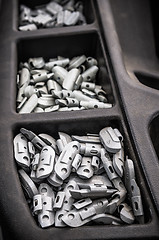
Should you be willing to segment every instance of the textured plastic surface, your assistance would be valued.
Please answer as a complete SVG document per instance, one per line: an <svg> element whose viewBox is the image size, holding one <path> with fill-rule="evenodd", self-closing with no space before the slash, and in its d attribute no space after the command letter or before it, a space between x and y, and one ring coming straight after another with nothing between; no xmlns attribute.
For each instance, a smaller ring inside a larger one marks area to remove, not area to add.
<svg viewBox="0 0 159 240"><path fill-rule="evenodd" d="M0 94L1 98L0 105L1 114L0 119L1 164L0 171L0 202L1 218L7 227L4 231L10 232L11 239L33 239L82 239L134 239L159 238L158 218L157 213L159 209L159 180L158 149L156 154L155 150L158 146L158 118L152 119L157 116L158 108L158 90L146 86L140 83L135 76L142 75L143 71L152 73L157 72L157 60L153 62L153 55L156 51L149 51L152 41L153 35L151 23L149 1L113 0L84 1L86 5L85 14L89 24L83 26L49 29L44 29L28 32L21 32L17 30L18 24L19 4L17 0L11 0L9 4L4 0L1 5L0 16L1 24L0 29L1 33L0 48L1 83ZM38 227L31 214L20 184L13 156L13 139L21 127L26 128L37 133L46 133L56 137L58 131L63 131L69 134L80 135L87 133L97 133L105 126L118 127L124 137L126 145L126 151L134 161L137 178L142 194L145 216L145 223L126 226L108 226L102 225L86 226L75 229L61 229L51 228L43 230ZM26 60L30 57L43 56L47 58L61 55L70 57L84 54L96 57L102 68L97 80L107 91L110 102L115 105L110 109L98 109L76 112L35 113L22 115L17 113L15 104L16 96L16 75L19 62ZM48 1L20 1L20 3L30 2L31 5ZM147 13L147 18L141 21L140 17L144 15L143 10ZM128 35L136 29L139 31L132 34L133 38ZM140 33L144 35L142 44ZM150 39L146 37L151 35Z"/></svg>

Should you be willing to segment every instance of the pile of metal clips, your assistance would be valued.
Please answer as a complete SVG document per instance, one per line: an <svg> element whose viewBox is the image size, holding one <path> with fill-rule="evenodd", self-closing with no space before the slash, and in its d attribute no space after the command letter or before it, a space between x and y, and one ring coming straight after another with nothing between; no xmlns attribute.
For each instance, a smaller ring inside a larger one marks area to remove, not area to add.
<svg viewBox="0 0 159 240"><path fill-rule="evenodd" d="M124 156L124 144L123 137L117 128L105 127L97 134L86 134L85 136L69 135L63 132L59 132L59 139L55 140L52 136L43 133L38 135L22 127L19 134L14 137L14 155L18 168L19 177L29 205L33 215L43 229L44 228L55 225L55 227L63 227L67 226L74 227L78 227L87 224L108 224L119 225L137 223L144 223L144 217L143 208L140 190L136 181L135 170L133 161Z"/></svg>
<svg viewBox="0 0 159 240"><path fill-rule="evenodd" d="M53 0L55 1L50 1L49 3L38 6L36 6L32 9L24 5L21 5L20 8L19 31L29 31L36 30L40 28L46 28L61 27L68 26L81 25L85 25L86 23L86 19L83 13L83 9L84 7L82 2L80 1L75 2L74 0L64 0L58 1Z"/></svg>
<svg viewBox="0 0 159 240"><path fill-rule="evenodd" d="M18 90L16 102L17 102L17 112L21 113L42 112L67 111L72 111L88 109L101 108L111 108L113 104L108 103L107 94L103 88L99 85L96 85L96 80L99 69L96 58L83 56L78 56L71 59L62 57L60 56L56 58L51 59L47 62L41 57L35 58L31 58L26 62L20 64L20 70L17 76L17 88Z"/></svg>

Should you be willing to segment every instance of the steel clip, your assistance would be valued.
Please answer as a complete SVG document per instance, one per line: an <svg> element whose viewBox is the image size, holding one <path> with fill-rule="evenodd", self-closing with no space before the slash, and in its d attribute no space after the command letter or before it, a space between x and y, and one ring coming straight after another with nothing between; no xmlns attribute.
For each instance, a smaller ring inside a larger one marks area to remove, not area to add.
<svg viewBox="0 0 159 240"><path fill-rule="evenodd" d="M117 178L118 176L115 171L113 167L112 162L109 155L106 151L106 150L102 148L101 151L101 159L103 163L104 168L110 180L112 181L112 180Z"/></svg>
<svg viewBox="0 0 159 240"><path fill-rule="evenodd" d="M41 227L44 228L48 227L53 225L55 221L55 215L53 209L53 205L55 197L54 194L53 190L50 188L48 184L42 183L39 187L39 191L41 195L42 205L42 212L41 210L38 214L38 221ZM36 205L36 202L33 203Z"/></svg>
<svg viewBox="0 0 159 240"><path fill-rule="evenodd" d="M93 169L91 165L91 157L83 157L82 160L80 167L77 169L77 175L83 179L88 179L92 177L94 172L93 173Z"/></svg>
<svg viewBox="0 0 159 240"><path fill-rule="evenodd" d="M38 194L38 190L36 186L29 176L26 173L23 169L21 169L18 171L20 180L23 188L29 198L33 198L34 195Z"/></svg>
<svg viewBox="0 0 159 240"><path fill-rule="evenodd" d="M63 180L64 180L70 175L72 167L72 163L77 153L79 153L80 144L76 141L71 141L73 142L68 143L64 148L61 153L58 159L58 160L55 165L55 171L59 178Z"/></svg>
<svg viewBox="0 0 159 240"><path fill-rule="evenodd" d="M19 113L23 114L27 113L31 113L35 108L38 104L38 96L35 94L33 94L24 104L22 108L20 109Z"/></svg>
<svg viewBox="0 0 159 240"><path fill-rule="evenodd" d="M78 227L83 225L91 221L93 216L104 212L108 203L108 200L104 198L100 198L102 199L94 200L90 205L79 210L74 210L70 211L67 213L62 217L62 221L67 225L73 227Z"/></svg>
<svg viewBox="0 0 159 240"><path fill-rule="evenodd" d="M120 204L118 208L119 208L120 216L121 220L126 223L128 224L132 224L134 222L135 218L133 214L132 208L125 203L121 203L123 204Z"/></svg>
<svg viewBox="0 0 159 240"><path fill-rule="evenodd" d="M60 138L56 141L57 146L60 153L62 152L64 148L68 143L72 142L72 141L71 137L67 134L63 132L58 132Z"/></svg>
<svg viewBox="0 0 159 240"><path fill-rule="evenodd" d="M81 145L80 149L80 153L87 157L96 156L100 157L101 155L101 148L102 150L101 144L88 143L86 142L87 143L83 143L79 144Z"/></svg>
<svg viewBox="0 0 159 240"><path fill-rule="evenodd" d="M41 57L37 57L39 58L29 58L28 62L30 65L30 66L35 68L40 69L44 67L45 63L44 59Z"/></svg>
<svg viewBox="0 0 159 240"><path fill-rule="evenodd" d="M130 200L131 200L134 216L137 217L138 221L142 223L143 221L144 223L144 217L142 201L141 197L141 193L139 188L136 182L135 177L135 173L133 161L130 159L126 159L125 164L125 182L129 195Z"/></svg>
<svg viewBox="0 0 159 240"><path fill-rule="evenodd" d="M77 68L81 65L86 61L86 56L84 55L80 56L79 56L72 59L69 64L68 70L70 70L74 68Z"/></svg>
<svg viewBox="0 0 159 240"><path fill-rule="evenodd" d="M71 90L72 91L74 89L75 83L76 82L78 78L80 73L79 69L75 68L74 68L70 70L66 76L62 84L63 88L67 90Z"/></svg>
<svg viewBox="0 0 159 240"><path fill-rule="evenodd" d="M19 165L25 170L25 169L28 170L30 166L30 158L29 154L28 143L27 139L23 136L23 134L19 133L21 134L16 135L16 137L15 137L13 142L14 144L14 156L17 163Z"/></svg>
<svg viewBox="0 0 159 240"><path fill-rule="evenodd" d="M89 135L89 134L86 136L82 136L72 135L72 139L78 141L82 143L86 143L99 144L100 142L99 136L97 135Z"/></svg>
<svg viewBox="0 0 159 240"><path fill-rule="evenodd" d="M94 65L95 66L93 66L89 68L84 72L82 73L83 81L85 82L89 82L94 80L99 69L98 67Z"/></svg>
<svg viewBox="0 0 159 240"><path fill-rule="evenodd" d="M119 151L121 148L121 144L120 140L113 129L114 128L109 127L105 127L107 128L102 129L99 134L101 141L107 151L111 153L115 153Z"/></svg>
<svg viewBox="0 0 159 240"><path fill-rule="evenodd" d="M54 149L50 146L44 146L41 151L39 163L36 173L37 178L40 179L46 178L50 175L53 170L54 165L55 153Z"/></svg>
<svg viewBox="0 0 159 240"><path fill-rule="evenodd" d="M124 170L124 150L123 145L120 150L118 152L113 155L113 166L117 174L121 177L123 176Z"/></svg>
<svg viewBox="0 0 159 240"><path fill-rule="evenodd" d="M48 145L43 141L35 134L31 131L28 130L24 128L21 128L20 131L28 140L32 142L35 147L39 150L41 150L44 146Z"/></svg>

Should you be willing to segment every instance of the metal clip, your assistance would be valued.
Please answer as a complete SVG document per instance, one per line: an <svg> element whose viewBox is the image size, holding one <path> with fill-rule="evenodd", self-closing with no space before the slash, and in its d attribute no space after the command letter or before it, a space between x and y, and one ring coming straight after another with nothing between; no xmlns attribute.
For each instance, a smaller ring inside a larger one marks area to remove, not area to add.
<svg viewBox="0 0 159 240"><path fill-rule="evenodd" d="M36 171L38 167L40 158L40 154L38 152L36 155L35 153L32 163L31 161L31 166L32 170Z"/></svg>
<svg viewBox="0 0 159 240"><path fill-rule="evenodd" d="M69 64L68 70L70 70L74 68L77 68L81 65L86 61L86 56L84 55L80 56L79 56L72 59Z"/></svg>
<svg viewBox="0 0 159 240"><path fill-rule="evenodd" d="M91 165L91 158L89 157L83 157L82 160L82 162L80 166L77 170L77 172L78 176L79 176L83 179L88 179L92 177L94 172L93 173L93 169Z"/></svg>
<svg viewBox="0 0 159 240"><path fill-rule="evenodd" d="M72 197L70 193L70 190L77 189L78 189L78 185L77 184L74 180L70 180L65 187L63 191L65 192L65 199L63 203L62 208L56 212L55 219L55 226L62 227L66 226L64 222L62 221L62 217L71 210L72 204L74 203L74 199Z"/></svg>
<svg viewBox="0 0 159 240"><path fill-rule="evenodd" d="M126 159L125 164L125 182L129 195L132 205L134 215L137 219L138 221L142 223L144 222L144 218L142 202L140 190L136 182L135 177L135 173L133 161L129 159Z"/></svg>
<svg viewBox="0 0 159 240"><path fill-rule="evenodd" d="M61 66L56 66L58 61L59 63L60 62L62 66L64 60L60 60L59 60L54 62L53 61L54 65L52 69L52 71L54 74L54 79L61 85L63 85L63 83L68 74L68 71ZM70 59L66 59L65 62L66 60L68 65L69 60Z"/></svg>
<svg viewBox="0 0 159 240"><path fill-rule="evenodd" d="M28 62L32 68L33 67L39 69L43 67L44 67L45 63L44 59L41 57L37 57L39 58L30 58L28 61Z"/></svg>
<svg viewBox="0 0 159 240"><path fill-rule="evenodd" d="M33 181L31 179L26 173L23 169L21 169L19 171L18 170L19 176L22 186L26 193L29 198L33 198L34 195L38 194L38 190L35 185Z"/></svg>
<svg viewBox="0 0 159 240"><path fill-rule="evenodd" d="M79 154L77 154L74 159L72 163L72 172L78 171L76 170L80 167L82 160L82 156Z"/></svg>
<svg viewBox="0 0 159 240"><path fill-rule="evenodd" d="M64 24L67 26L75 25L78 21L80 16L80 14L77 10L76 12L72 12L69 16L69 17L64 19Z"/></svg>
<svg viewBox="0 0 159 240"><path fill-rule="evenodd" d="M132 208L125 203L121 203L123 204L120 204L119 209L120 215L120 219L121 217L122 221L128 224L132 224L133 223L135 219L133 213Z"/></svg>
<svg viewBox="0 0 159 240"><path fill-rule="evenodd" d="M73 93L75 98L79 101L88 101L86 102L92 101L92 98L87 96L88 95L83 94L80 90L74 90ZM94 100L94 101L99 102L99 100L95 99Z"/></svg>
<svg viewBox="0 0 159 240"><path fill-rule="evenodd" d="M31 131L28 130L24 128L21 128L20 131L27 139L31 141L36 148L40 150L45 146L46 146L46 143L43 141L35 134Z"/></svg>
<svg viewBox="0 0 159 240"><path fill-rule="evenodd" d="M40 179L46 178L50 175L53 170L54 165L55 153L55 152L52 147L48 146L46 146L42 148L40 158L39 164L37 169L36 174L37 178Z"/></svg>
<svg viewBox="0 0 159 240"><path fill-rule="evenodd" d="M82 73L83 81L85 82L89 82L94 80L99 69L97 66L93 66L89 68L84 72Z"/></svg>
<svg viewBox="0 0 159 240"><path fill-rule="evenodd" d="M93 221L98 224L102 224L109 225L107 224L111 225L109 224L116 225L121 225L122 223L122 221L118 218L112 215L108 214L100 213L102 214L94 215L96 216L92 217L92 221Z"/></svg>
<svg viewBox="0 0 159 240"><path fill-rule="evenodd" d="M80 153L87 157L92 156L96 156L100 157L101 155L101 148L102 148L100 144L88 143L82 143L81 142Z"/></svg>
<svg viewBox="0 0 159 240"><path fill-rule="evenodd" d="M101 159L103 163L104 168L108 176L111 181L116 178L119 176L115 173L112 163L112 162L109 155L105 150L105 149L102 148L101 151Z"/></svg>
<svg viewBox="0 0 159 240"><path fill-rule="evenodd" d="M66 100L68 107L79 107L79 101L77 99L73 98L68 98L67 96Z"/></svg>
<svg viewBox="0 0 159 240"><path fill-rule="evenodd" d="M87 89L83 88L82 91L82 93L91 98L92 98L92 102L95 98L96 100L96 96L95 92L91 91Z"/></svg>
<svg viewBox="0 0 159 240"><path fill-rule="evenodd" d="M108 103L99 102L97 99L93 99L92 101L92 99L88 101L80 101L80 106L82 106L86 108L86 109L90 109L103 108L107 108L105 109L109 108L112 108L112 104Z"/></svg>
<svg viewBox="0 0 159 240"><path fill-rule="evenodd" d="M63 10L63 7L57 3L52 1L53 2L48 3L46 6L46 10L53 15L55 15L59 12Z"/></svg>
<svg viewBox="0 0 159 240"><path fill-rule="evenodd" d="M107 103L108 101L106 95L107 97L107 93L103 90L101 86L96 85L94 91L96 94L98 98L101 102Z"/></svg>
<svg viewBox="0 0 159 240"><path fill-rule="evenodd" d="M73 142L68 143L64 148L59 157L58 160L55 165L55 171L59 178L63 180L65 180L70 174L71 173L72 163L77 153L79 153L80 144L76 141L71 141Z"/></svg>
<svg viewBox="0 0 159 240"><path fill-rule="evenodd" d="M24 67L23 67L21 71L19 82L19 87L21 87L25 84L30 82L30 72L28 68Z"/></svg>
<svg viewBox="0 0 159 240"><path fill-rule="evenodd" d="M81 89L86 89L92 91L95 89L95 83L87 82L82 82L81 87Z"/></svg>
<svg viewBox="0 0 159 240"><path fill-rule="evenodd" d="M72 142L72 141L71 137L67 134L63 132L58 132L60 139L59 138L56 142L59 152L61 153L66 145L71 142Z"/></svg>
<svg viewBox="0 0 159 240"><path fill-rule="evenodd" d="M95 156L93 156L92 159L92 163L91 164L94 170L95 175L98 171L100 166L101 161L99 157Z"/></svg>
<svg viewBox="0 0 159 240"><path fill-rule="evenodd" d="M33 159L33 158L35 154L35 150L34 145L30 142L28 142L28 148L29 154L31 159Z"/></svg>
<svg viewBox="0 0 159 240"><path fill-rule="evenodd" d="M61 27L63 26L64 22L64 11L60 11L59 13L58 11L57 17L57 21L56 26Z"/></svg>
<svg viewBox="0 0 159 240"><path fill-rule="evenodd" d="M56 211L62 208L65 197L65 192L59 191L56 196L54 204L53 209Z"/></svg>
<svg viewBox="0 0 159 240"><path fill-rule="evenodd" d="M109 127L105 127L107 128L102 129L99 134L101 141L107 151L111 153L115 153L119 151L121 148L121 144L120 140L116 134L115 133L113 129L114 128Z"/></svg>
<svg viewBox="0 0 159 240"><path fill-rule="evenodd" d="M78 227L83 225L91 221L93 216L95 216L97 214L103 213L105 210L108 203L108 200L104 198L100 198L102 199L94 200L93 203L86 207L77 211L78 210L74 210L70 211L67 213L62 217L62 221L67 225L73 227Z"/></svg>
<svg viewBox="0 0 159 240"><path fill-rule="evenodd" d="M63 184L63 180L60 179L57 174L53 171L47 179L49 183L55 187L59 187Z"/></svg>
<svg viewBox="0 0 159 240"><path fill-rule="evenodd" d="M104 197L109 197L113 194L116 193L116 189L108 189L106 185L100 184L92 184L90 185L86 183L78 183L78 186L82 189L78 190L70 190L70 192L73 198L78 199L88 198L92 199L96 199Z"/></svg>
<svg viewBox="0 0 159 240"><path fill-rule="evenodd" d="M13 142L14 144L14 156L16 161L18 165L22 167L24 169L28 170L30 166L30 159L28 146L28 142L26 138L20 133L21 134L19 134L15 137Z"/></svg>
<svg viewBox="0 0 159 240"><path fill-rule="evenodd" d="M120 150L116 153L113 155L113 166L117 174L121 177L123 176L124 168L124 150L122 145L121 149L122 150Z"/></svg>
<svg viewBox="0 0 159 240"><path fill-rule="evenodd" d="M89 68L95 65L96 67L98 64L96 59L92 57L88 57L86 60L86 66Z"/></svg>
<svg viewBox="0 0 159 240"><path fill-rule="evenodd" d="M19 113L23 114L26 113L30 113L34 110L38 103L38 96L35 94L33 94L28 100L28 102L27 100L21 109L20 109Z"/></svg>
<svg viewBox="0 0 159 240"><path fill-rule="evenodd" d="M59 105L61 107L66 107L67 105L67 101L63 99L56 99L55 102L55 104Z"/></svg>
<svg viewBox="0 0 159 240"><path fill-rule="evenodd" d="M44 228L48 227L53 225L55 221L55 216L53 210L53 205L55 197L54 194L53 190L50 188L48 184L42 183L39 187L39 191L41 195L42 201L42 211L38 213L38 221L41 227ZM36 202L33 203L36 205Z"/></svg>
<svg viewBox="0 0 159 240"><path fill-rule="evenodd" d="M75 82L76 82L78 77L80 73L80 71L76 68L74 68L70 70L66 76L62 84L63 88L67 90L73 90L74 88Z"/></svg>
<svg viewBox="0 0 159 240"><path fill-rule="evenodd" d="M62 91L62 88L60 84L59 84L55 81L50 79L50 80L47 81L47 84L48 92L52 94L52 91L55 91L53 90L58 91Z"/></svg>
<svg viewBox="0 0 159 240"><path fill-rule="evenodd" d="M52 147L55 151L56 153L57 151L56 140L51 136L47 134L41 133L43 134L39 134L38 137L39 137L48 145Z"/></svg>
<svg viewBox="0 0 159 240"><path fill-rule="evenodd" d="M33 112L36 113L40 113L44 112L44 109L40 108L41 107L36 107Z"/></svg>
<svg viewBox="0 0 159 240"><path fill-rule="evenodd" d="M54 72L52 73L57 73L57 75L59 71L62 76L65 74L66 76L67 70L63 67L66 67L69 63L70 62L69 58L63 58L65 59L60 59L56 60L58 59L51 61L50 61L45 64L45 68L48 70Z"/></svg>
<svg viewBox="0 0 159 240"><path fill-rule="evenodd" d="M72 135L72 139L78 141L82 143L86 143L99 144L100 142L99 136L93 135L86 134L88 135L86 136L82 136Z"/></svg>
<svg viewBox="0 0 159 240"><path fill-rule="evenodd" d="M59 105L56 105L52 106L45 108L45 112L52 112L60 110L59 109Z"/></svg>
<svg viewBox="0 0 159 240"><path fill-rule="evenodd" d="M69 90L62 90L62 98L65 99L68 97L73 98L75 98L75 96L73 92Z"/></svg>
<svg viewBox="0 0 159 240"><path fill-rule="evenodd" d="M37 94L38 93L38 89L33 86L30 85L28 86L24 89L24 96L28 98L32 96L33 94Z"/></svg>
<svg viewBox="0 0 159 240"><path fill-rule="evenodd" d="M29 82L26 82L25 84L18 89L17 97L16 101L17 103L21 103L23 101L24 97L24 89L28 86Z"/></svg>
<svg viewBox="0 0 159 240"><path fill-rule="evenodd" d="M55 104L55 103L54 99L52 95L48 96L50 97L44 96L46 97L40 97L38 100L38 106L42 108L50 107L51 106Z"/></svg>
<svg viewBox="0 0 159 240"><path fill-rule="evenodd" d="M45 82L49 79L53 77L55 75L52 73L48 73L50 74L43 72L45 73L40 73L32 75L32 76L34 83Z"/></svg>
<svg viewBox="0 0 159 240"><path fill-rule="evenodd" d="M84 198L86 199L82 199L76 202L72 205L76 210L78 210L87 206L91 204L92 204L92 200L89 198Z"/></svg>

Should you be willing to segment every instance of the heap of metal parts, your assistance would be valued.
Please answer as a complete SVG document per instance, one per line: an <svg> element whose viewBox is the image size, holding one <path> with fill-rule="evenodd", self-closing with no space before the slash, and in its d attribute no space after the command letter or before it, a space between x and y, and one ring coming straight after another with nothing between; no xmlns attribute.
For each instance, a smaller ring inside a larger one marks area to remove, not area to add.
<svg viewBox="0 0 159 240"><path fill-rule="evenodd" d="M30 58L27 62L19 64L21 68L17 76L17 86L18 90L17 97L17 112L21 113L42 112L67 111L82 110L86 109L101 108L111 108L112 104L108 102L107 95L100 85L96 85L96 77L99 70L98 64L96 59L92 57L87 57L84 55L78 56L72 59L66 58L60 56L54 59L50 59L47 63L42 57L34 58Z"/></svg>
<svg viewBox="0 0 159 240"><path fill-rule="evenodd" d="M22 31L29 31L36 30L40 28L48 28L59 27L68 26L81 25L85 25L86 23L86 19L84 15L83 14L83 3L80 1L75 2L74 0L65 0L57 1L59 0L50 1L49 3L39 6L34 7L34 9L32 9L24 5L20 5L20 13L19 30Z"/></svg>
<svg viewBox="0 0 159 240"><path fill-rule="evenodd" d="M30 131L23 128L20 129L20 133L14 138L14 153L15 159L18 165L18 169L20 180L33 215L37 220L40 226L44 228L55 225L55 227L63 227L67 226L74 227L78 227L87 224L108 224L119 225L137 223L144 223L144 218L142 202L140 190L136 182L135 171L133 161L124 156L124 147L123 138L118 129L110 127L106 127L97 134L88 134L85 136L69 135L63 132L59 132L59 137L58 141L48 134L41 134L37 135Z"/></svg>

